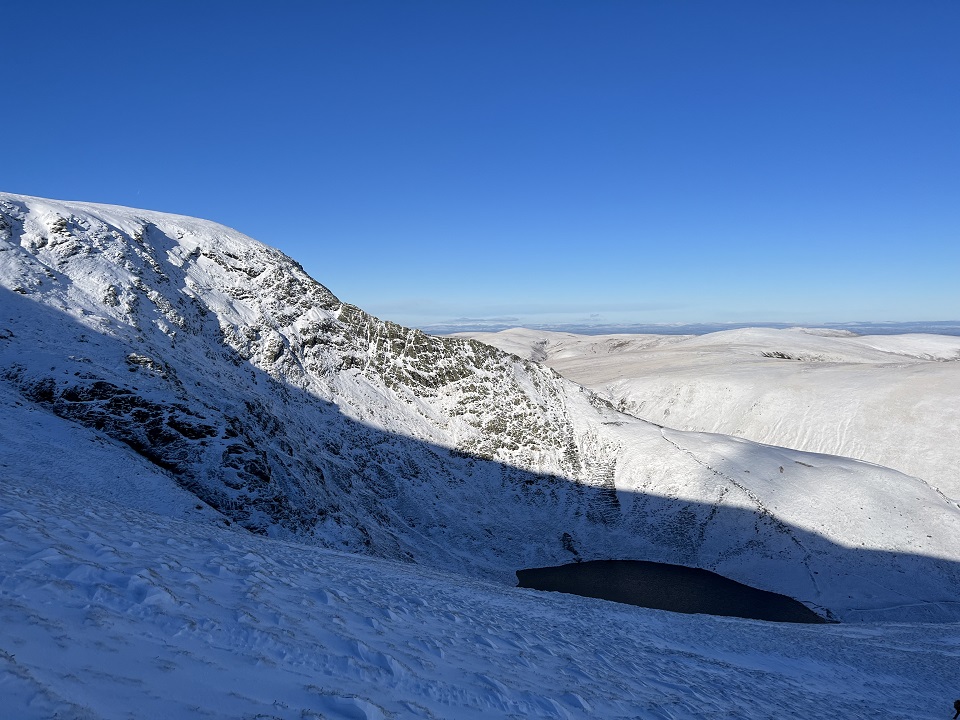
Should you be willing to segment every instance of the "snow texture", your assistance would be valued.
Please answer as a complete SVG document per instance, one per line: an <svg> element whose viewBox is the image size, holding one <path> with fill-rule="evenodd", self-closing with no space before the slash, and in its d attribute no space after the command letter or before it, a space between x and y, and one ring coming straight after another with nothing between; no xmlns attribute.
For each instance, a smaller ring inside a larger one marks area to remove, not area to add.
<svg viewBox="0 0 960 720"><path fill-rule="evenodd" d="M163 718L379 719L428 718L748 718L801 717L922 719L948 717L960 640L958 625L890 624L795 625L655 611L567 595L523 590L423 568L259 537L232 525L208 522L191 497L162 472L136 467L137 479L120 485L112 500L88 489L86 475L52 467L36 455L53 445L5 451L0 500L0 684L6 716L20 720ZM7 395L0 425L5 434L19 427L70 437L76 467L126 463L130 452L93 431L77 427ZM139 495L150 487L149 504Z"/></svg>

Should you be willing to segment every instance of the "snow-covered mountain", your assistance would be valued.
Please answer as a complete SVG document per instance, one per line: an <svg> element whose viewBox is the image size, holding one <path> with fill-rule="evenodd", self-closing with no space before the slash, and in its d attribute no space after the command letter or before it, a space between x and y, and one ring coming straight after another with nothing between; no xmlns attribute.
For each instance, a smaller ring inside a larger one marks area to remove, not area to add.
<svg viewBox="0 0 960 720"><path fill-rule="evenodd" d="M512 584L515 569L586 559L644 559L703 567L759 588L787 594L842 620L960 618L960 550L954 534L960 509L924 481L875 465L756 444L730 437L674 431L616 411L606 400L539 364L467 339L433 337L383 321L339 300L283 254L215 223L158 213L0 194L0 372L13 409L53 414L85 429L87 441L118 443L136 469L145 461L202 501L195 520L222 518L261 535L373 555ZM50 444L24 422L19 446ZM58 467L61 472L101 478L94 469ZM126 469L118 468L117 493L127 486Z"/></svg>
<svg viewBox="0 0 960 720"><path fill-rule="evenodd" d="M541 361L571 379L593 389L626 413L677 429L728 434L770 444L866 460L922 478L955 501L960 497L960 337L923 334L860 336L836 330L750 328L693 336L637 335L587 336L519 329L495 333L470 333L472 337L513 353Z"/></svg>

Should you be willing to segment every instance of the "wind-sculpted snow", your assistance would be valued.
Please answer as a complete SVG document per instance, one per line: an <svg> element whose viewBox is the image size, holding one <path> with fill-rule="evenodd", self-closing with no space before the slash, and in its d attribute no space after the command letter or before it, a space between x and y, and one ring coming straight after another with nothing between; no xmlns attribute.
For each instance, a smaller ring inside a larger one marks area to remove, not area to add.
<svg viewBox="0 0 960 720"><path fill-rule="evenodd" d="M680 433L619 413L599 397L538 364L470 340L432 337L375 318L338 299L286 256L225 227L189 218L111 207L0 194L0 373L22 401L126 445L228 520L256 533L512 582L515 570L579 559L640 559L703 567L752 586L796 597L821 613L844 619L918 618L940 620L960 617L953 599L960 586L955 539L958 508L917 479L867 464L762 446L722 436Z"/></svg>

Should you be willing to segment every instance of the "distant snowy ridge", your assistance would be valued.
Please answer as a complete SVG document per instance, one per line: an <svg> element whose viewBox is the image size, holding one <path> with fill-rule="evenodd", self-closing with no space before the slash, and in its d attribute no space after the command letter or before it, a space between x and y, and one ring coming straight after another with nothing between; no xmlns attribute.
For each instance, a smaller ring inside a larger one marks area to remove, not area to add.
<svg viewBox="0 0 960 720"><path fill-rule="evenodd" d="M925 483L879 466L757 445L729 437L672 431L618 412L608 402L542 366L471 340L432 337L373 317L338 299L283 254L215 223L157 213L1 194L0 210L0 374L26 408L48 411L128 446L220 514L255 532L510 582L516 569L584 559L644 559L703 567L756 587L786 594L842 619L918 618L944 620L960 618L960 550L953 534L960 510Z"/></svg>
<svg viewBox="0 0 960 720"><path fill-rule="evenodd" d="M679 429L722 433L801 450L847 456L887 466L923 479L956 501L960 495L960 337L925 334L858 336L829 329L789 329L751 328L699 336L643 335L587 336L519 329L491 334L474 332L467 335L518 355L541 361L573 380L594 389L621 410L650 421Z"/></svg>

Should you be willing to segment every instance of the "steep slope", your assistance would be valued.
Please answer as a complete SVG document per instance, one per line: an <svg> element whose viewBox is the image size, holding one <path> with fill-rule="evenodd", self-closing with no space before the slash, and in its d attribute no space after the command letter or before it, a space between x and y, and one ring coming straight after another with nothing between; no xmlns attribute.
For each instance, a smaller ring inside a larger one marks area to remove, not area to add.
<svg viewBox="0 0 960 720"><path fill-rule="evenodd" d="M123 443L216 511L251 531L512 582L516 568L609 557L655 560L704 567L748 584L792 596L844 619L895 617L946 619L960 616L953 601L960 583L954 537L958 508L921 482L875 466L760 446L720 436L677 433L617 412L602 399L541 366L473 341L432 337L379 320L339 300L284 255L222 226L194 219L120 208L0 194L0 366L4 380L24 401Z"/></svg>
<svg viewBox="0 0 960 720"><path fill-rule="evenodd" d="M960 497L960 337L927 335L860 336L831 330L753 328L693 336L583 336L527 330L463 334L524 357L539 360L569 378L598 392L620 409L638 417L683 430L721 433L806 451L839 455L877 463L923 479L957 501Z"/></svg>

